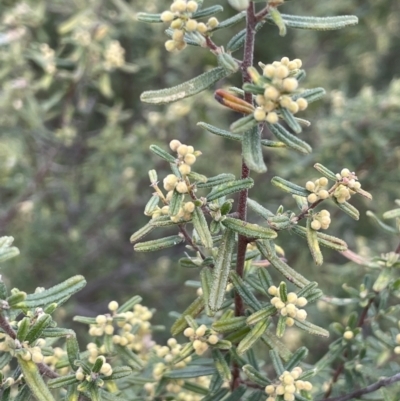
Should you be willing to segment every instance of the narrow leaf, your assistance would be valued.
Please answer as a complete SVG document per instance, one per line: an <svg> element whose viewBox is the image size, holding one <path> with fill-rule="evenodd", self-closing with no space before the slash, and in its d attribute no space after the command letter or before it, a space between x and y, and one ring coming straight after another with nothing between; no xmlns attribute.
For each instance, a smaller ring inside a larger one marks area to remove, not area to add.
<svg viewBox="0 0 400 401"><path fill-rule="evenodd" d="M236 177L232 174L220 174L218 175L213 177L209 177L205 183L199 183L197 184L197 188L212 188L212 187L220 185L224 183L234 181Z"/></svg>
<svg viewBox="0 0 400 401"><path fill-rule="evenodd" d="M384 230L389 233L396 234L400 233L399 229L397 229L384 223L371 211L367 211L366 214L368 216L374 219L377 224Z"/></svg>
<svg viewBox="0 0 400 401"><path fill-rule="evenodd" d="M326 330L307 321L308 320L302 321L300 321L296 319L294 319L295 321L295 325L301 329L311 334L324 337L329 337L329 332Z"/></svg>
<svg viewBox="0 0 400 401"><path fill-rule="evenodd" d="M280 177L273 177L271 181L272 184L282 190L288 193L289 193L303 197L306 197L311 193L308 191L303 187L297 185Z"/></svg>
<svg viewBox="0 0 400 401"><path fill-rule="evenodd" d="M336 206L355 220L359 220L359 212L354 206L347 202L340 203L338 202L337 201L335 197L333 197L331 198L336 205Z"/></svg>
<svg viewBox="0 0 400 401"><path fill-rule="evenodd" d="M334 172L333 172L321 164L320 163L316 163L314 166L315 169L322 174L327 178L335 182L337 181L337 178Z"/></svg>
<svg viewBox="0 0 400 401"><path fill-rule="evenodd" d="M11 246L14 240L14 238L10 236L2 236L4 237L0 237L0 263L1 263L16 256L20 253L18 248L14 247Z"/></svg>
<svg viewBox="0 0 400 401"><path fill-rule="evenodd" d="M171 247L176 245L182 243L184 239L181 236L177 235L173 235L175 236L171 236L155 240L144 242L137 243L134 247L134 250L138 252L149 252L156 251Z"/></svg>
<svg viewBox="0 0 400 401"><path fill-rule="evenodd" d="M269 217L273 217L274 215L272 212L265 208L257 202L249 198L247 200L247 205L255 212L260 216L264 218L264 219L268 219Z"/></svg>
<svg viewBox="0 0 400 401"><path fill-rule="evenodd" d="M213 323L212 326L213 330L214 330L220 333L225 333L242 329L242 328L246 327L246 317L242 316L237 316L239 317L233 317L226 319L221 319Z"/></svg>
<svg viewBox="0 0 400 401"><path fill-rule="evenodd" d="M314 260L317 265L322 265L323 261L323 257L321 252L320 249L317 235L317 231L312 228L311 225L312 219L308 217L307 222L307 226L306 230L307 242L312 256Z"/></svg>
<svg viewBox="0 0 400 401"><path fill-rule="evenodd" d="M213 282L210 294L209 303L210 310L216 311L221 308L224 298L228 280L232 255L235 244L235 232L228 229L225 233L218 249L218 253L213 272Z"/></svg>
<svg viewBox="0 0 400 401"><path fill-rule="evenodd" d="M254 128L244 133L242 143L242 154L247 165L251 169L258 173L262 173L267 171L267 168L264 162L262 151L260 133L258 127L254 127Z"/></svg>
<svg viewBox="0 0 400 401"><path fill-rule="evenodd" d="M235 25L240 22L246 18L246 13L247 12L243 11L236 14L232 17L222 21L216 27L211 30L214 31L230 27Z"/></svg>
<svg viewBox="0 0 400 401"><path fill-rule="evenodd" d="M71 374L69 375L63 376L53 379L48 380L48 385L50 389L53 389L62 387L67 386L71 384L77 383L78 381L76 378L75 374Z"/></svg>
<svg viewBox="0 0 400 401"><path fill-rule="evenodd" d="M204 73L186 82L171 88L145 92L139 97L143 102L156 104L169 103L197 94L211 86L219 80L228 76L229 74L223 67L217 67Z"/></svg>
<svg viewBox="0 0 400 401"><path fill-rule="evenodd" d="M242 299L252 310L256 311L260 309L261 309L261 305L257 298L254 295L246 285L242 278L234 271L230 271L230 278L236 290L239 294Z"/></svg>
<svg viewBox="0 0 400 401"><path fill-rule="evenodd" d="M251 129L259 124L259 122L254 118L253 114L250 114L237 120L233 123L231 124L230 129L233 133L242 133Z"/></svg>
<svg viewBox="0 0 400 401"><path fill-rule="evenodd" d="M297 100L298 98L302 98L306 99L308 103L311 103L319 100L325 96L326 92L324 88L318 88L308 89L292 97L293 100Z"/></svg>
<svg viewBox="0 0 400 401"><path fill-rule="evenodd" d="M214 5L209 7L201 9L200 9L193 14L192 18L196 19L201 18L207 17L218 13L223 11L223 7L220 5Z"/></svg>
<svg viewBox="0 0 400 401"><path fill-rule="evenodd" d="M196 365L194 366L188 366L184 368L170 371L165 373L164 376L169 379L183 379L214 375L215 371L215 366L206 366Z"/></svg>
<svg viewBox="0 0 400 401"><path fill-rule="evenodd" d="M258 385L264 387L270 384L271 384L271 382L268 378L264 376L252 366L248 364L247 364L241 368L249 380Z"/></svg>
<svg viewBox="0 0 400 401"><path fill-rule="evenodd" d="M285 370L290 371L294 368L298 366L302 359L306 358L308 354L308 350L306 347L302 347L297 350L294 353L290 359L287 363L285 367Z"/></svg>
<svg viewBox="0 0 400 401"><path fill-rule="evenodd" d="M130 236L130 242L133 243L134 243L142 238L148 234L154 229L154 225L151 225L150 222Z"/></svg>
<svg viewBox="0 0 400 401"><path fill-rule="evenodd" d="M155 154L170 163L175 163L176 159L170 154L163 149L156 145L150 145L149 149Z"/></svg>
<svg viewBox="0 0 400 401"><path fill-rule="evenodd" d="M169 204L169 215L172 216L176 216L179 212L183 204L184 198L184 194L179 193L176 189L173 192L172 197Z"/></svg>
<svg viewBox="0 0 400 401"><path fill-rule="evenodd" d="M213 188L213 190L209 193L207 197L207 201L211 201L228 195L234 193L242 191L242 190L251 188L254 184L254 181L250 178L244 178L246 179L241 179L225 183Z"/></svg>
<svg viewBox="0 0 400 401"><path fill-rule="evenodd" d="M317 238L320 245L333 249L340 252L347 251L348 247L346 242L336 237L323 233L317 231ZM291 228L293 232L302 237L307 239L306 228L298 225L296 225Z"/></svg>
<svg viewBox="0 0 400 401"><path fill-rule="evenodd" d="M227 139L235 140L236 141L242 141L242 135L238 134L234 134L228 131L224 130L221 129L209 124L202 122L198 122L197 125L203 128L209 132L215 135L223 137Z"/></svg>
<svg viewBox="0 0 400 401"><path fill-rule="evenodd" d="M279 32L280 36L285 36L287 32L285 22L282 15L276 7L270 7L268 17L276 24L279 29Z"/></svg>
<svg viewBox="0 0 400 401"><path fill-rule="evenodd" d="M282 341L278 339L274 333L267 329L267 332L262 336L261 340L272 349L274 349L280 356L284 361L288 361L292 356L291 352Z"/></svg>
<svg viewBox="0 0 400 401"><path fill-rule="evenodd" d="M319 30L323 31L328 30L334 30L341 29L348 26L352 26L358 24L358 19L356 16L350 15L327 17L322 17L300 16L294 15L282 14L282 18L285 24L289 27L298 29Z"/></svg>
<svg viewBox="0 0 400 401"><path fill-rule="evenodd" d="M196 317L203 309L204 307L204 301L203 297L199 297L195 299L175 322L172 326L171 329L171 333L173 336L177 336L178 334L182 333L187 326L187 323L185 317L186 316Z"/></svg>
<svg viewBox="0 0 400 401"><path fill-rule="evenodd" d="M141 22L152 23L159 23L163 22L161 19L161 14L154 14L141 12L136 15L137 20Z"/></svg>
<svg viewBox="0 0 400 401"><path fill-rule="evenodd" d="M237 351L239 355L243 354L251 348L261 337L265 332L270 322L266 319L267 320L260 321L256 324L246 336L246 337L242 339L237 348Z"/></svg>
<svg viewBox="0 0 400 401"><path fill-rule="evenodd" d="M204 299L205 305L206 314L209 316L213 315L212 310L211 312L208 305L209 303L209 298L212 285L212 279L213 281L212 274L210 268L206 267L201 270L200 275L201 281L202 295Z"/></svg>
<svg viewBox="0 0 400 401"><path fill-rule="evenodd" d="M267 125L270 130L277 139L285 144L287 147L297 151L304 154L312 153L312 148L305 142L301 140L287 131L282 125L278 124L271 124L267 123Z"/></svg>
<svg viewBox="0 0 400 401"><path fill-rule="evenodd" d="M222 222L223 225L231 230L236 232L241 235L245 236L249 238L262 239L273 239L277 237L277 233L273 230L267 227L263 227L256 224L252 224L245 221L229 217L226 217Z"/></svg>
<svg viewBox="0 0 400 401"><path fill-rule="evenodd" d="M288 125L294 132L298 134L302 132L302 130L301 126L294 116L290 111L285 108L282 107L280 110L282 114L283 119L285 120Z"/></svg>
<svg viewBox="0 0 400 401"><path fill-rule="evenodd" d="M214 349L212 352L212 356L214 360L214 364L223 379L226 380L230 381L231 379L231 373L230 368L224 356L219 349Z"/></svg>
<svg viewBox="0 0 400 401"><path fill-rule="evenodd" d="M205 248L212 248L213 246L213 242L209 228L203 212L201 208L196 206L192 214L192 222L195 229L202 243Z"/></svg>

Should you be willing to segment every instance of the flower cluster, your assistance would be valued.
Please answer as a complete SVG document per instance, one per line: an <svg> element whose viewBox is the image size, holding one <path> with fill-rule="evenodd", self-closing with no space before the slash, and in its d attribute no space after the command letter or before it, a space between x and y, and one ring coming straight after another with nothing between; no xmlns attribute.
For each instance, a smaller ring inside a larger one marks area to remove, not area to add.
<svg viewBox="0 0 400 401"><path fill-rule="evenodd" d="M293 292L287 293L287 301L283 301L280 296L279 288L272 286L268 288L268 293L273 296L270 302L277 309L282 316L287 316L286 323L287 326L294 326L294 318L300 321L304 321L307 317L307 312L303 309L298 309L307 305L307 299L304 297L299 297Z"/></svg>
<svg viewBox="0 0 400 401"><path fill-rule="evenodd" d="M320 230L321 228L325 230L328 229L331 222L330 214L329 211L328 211L324 209L317 213L312 216L313 217L313 221L311 223L311 228L314 230Z"/></svg>
<svg viewBox="0 0 400 401"><path fill-rule="evenodd" d="M104 54L104 60L105 58L104 66L107 71L117 68L122 67L125 63L125 51L118 40L112 40L107 47Z"/></svg>
<svg viewBox="0 0 400 401"><path fill-rule="evenodd" d="M96 323L90 325L89 332L90 336L99 337L105 335L113 335L112 339L113 343L130 349L139 352L143 350L144 346L144 338L150 331L150 320L153 314L148 308L139 304L135 304L132 311L117 313L117 310L119 306L116 301L111 301L108 306L111 314L99 315L96 318ZM97 357L97 355L92 348L90 354L92 359ZM98 350L102 353L103 350L101 346ZM116 334L116 326L118 327L118 331Z"/></svg>
<svg viewBox="0 0 400 401"><path fill-rule="evenodd" d="M340 183L334 191L333 195L336 199L338 203L343 203L350 199L351 195L355 194L357 190L361 188L361 182L357 181L357 177L354 172L350 172L350 169L344 168L341 173L335 174Z"/></svg>
<svg viewBox="0 0 400 401"><path fill-rule="evenodd" d="M167 346L162 346L156 345L154 348L156 354L159 358L163 358L164 362L168 364L173 363L173 360L181 353L182 345L177 343L177 340L174 338L169 338L167 342ZM191 356L189 356L183 360L178 362L179 363L174 363L174 367L179 368L184 368L191 360Z"/></svg>
<svg viewBox="0 0 400 401"><path fill-rule="evenodd" d="M161 15L161 21L170 23L170 27L173 31L172 35L172 39L165 42L165 47L167 51L178 51L182 50L186 47L186 43L184 39L185 33L189 33L193 37L199 40L201 44L204 40L203 35L211 29L215 28L219 22L214 16L210 18L207 23L199 22L195 19L192 18L194 13L198 10L198 5L197 1L191 0L188 1L184 0L175 0L170 7L170 10L164 11Z"/></svg>
<svg viewBox="0 0 400 401"><path fill-rule="evenodd" d="M201 355L207 351L210 345L214 345L218 343L219 339L218 335L213 330L209 330L206 325L203 324L196 329L189 327L184 330L184 336L188 337L193 344L193 349L194 347L196 355Z"/></svg>
<svg viewBox="0 0 400 401"><path fill-rule="evenodd" d="M309 203L313 203L321 199L327 199L330 195L327 189L326 188L328 184L328 179L324 177L322 177L314 181L308 181L305 186L308 191L313 192L309 195L308 195L307 199Z"/></svg>
<svg viewBox="0 0 400 401"><path fill-rule="evenodd" d="M48 43L44 43L40 45L40 50L44 63L44 68L46 72L50 74L54 74L56 72L55 55L55 51L49 47Z"/></svg>
<svg viewBox="0 0 400 401"><path fill-rule="evenodd" d="M295 401L295 394L299 394L301 390L307 391L311 391L312 387L311 383L307 381L299 380L302 370L300 367L296 367L290 371L284 371L279 377L279 383L275 384L268 385L265 387L265 391L268 396L267 401L276 401L277 398L281 396L284 401Z"/></svg>
<svg viewBox="0 0 400 401"><path fill-rule="evenodd" d="M99 373L105 376L111 376L113 372L112 368L110 364L106 362L106 358L104 356L100 356L97 358L101 358L103 362ZM83 367L79 367L75 373L75 376L77 380L82 381L86 380L87 381L91 381L93 380L92 376L87 374L86 375L82 368Z"/></svg>
<svg viewBox="0 0 400 401"><path fill-rule="evenodd" d="M264 93L256 95L255 100L258 106L254 112L254 118L258 121L266 121L272 124L277 123L279 118L279 109L283 108L287 109L290 113L295 114L299 111L305 110L308 106L307 100L303 98L299 98L295 100L292 97L298 86L298 81L295 77L302 65L301 60L297 59L290 61L286 56L280 60L268 65L260 64L263 69L263 73L264 79L260 79L259 75L254 69L250 68L249 73L253 81L264 89Z"/></svg>

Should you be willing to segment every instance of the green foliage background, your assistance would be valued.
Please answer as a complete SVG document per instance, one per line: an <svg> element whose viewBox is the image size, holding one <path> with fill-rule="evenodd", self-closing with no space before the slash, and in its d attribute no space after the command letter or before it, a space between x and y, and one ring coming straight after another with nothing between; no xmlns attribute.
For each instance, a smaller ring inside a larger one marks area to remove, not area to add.
<svg viewBox="0 0 400 401"><path fill-rule="evenodd" d="M170 324L166 311L180 308L195 292L190 288L182 288L182 282L198 275L177 267L177 250L142 255L133 253L128 236L147 221L142 209L152 193L146 176L149 169L156 168L161 178L168 167L151 155L147 148L153 143L163 146L174 137L203 151L197 170L205 174L236 171L239 176L239 147L202 131L195 123L200 120L226 128L235 116L215 103L211 92L163 107L141 105L138 95L145 90L171 86L197 75L215 62L207 50L189 49L172 56L164 50L163 27L141 24L134 19L138 11L154 12L166 10L166 1L83 0L79 1L41 0L18 2L9 0L0 4L0 234L14 235L22 256L7 263L4 274L13 286L29 291L40 285L46 287L78 273L85 276L89 285L75 297L66 314L94 315L100 313L110 299L124 300L135 293L144 296L144 303L159 310L155 321ZM251 195L274 211L282 201L282 195L268 183L276 173L302 185L316 175L312 165L319 161L336 172L346 167L357 172L364 188L373 194L374 202L370 205L357 200L363 218L357 224L342 214L334 213L330 234L342 236L353 250L363 255L393 250L397 244L379 231L364 213L370 207L378 213L393 208L393 201L400 196L400 135L400 80L396 80L400 63L400 3L387 0L339 0L321 3L309 0L292 0L281 11L303 15L331 15L354 14L360 18L360 25L344 30L318 33L291 30L285 38L280 37L275 26L267 24L258 35L256 61L270 62L283 56L301 58L308 74L306 86L325 86L329 96L306 111L314 125L304 133L315 150L309 157L298 157L291 152L264 152L269 172L257 180ZM312 269L322 288L340 295L341 285L363 275L359 268L339 255L325 253L326 264L317 274L306 247L300 248L283 235L288 262L305 273ZM214 35L217 42L231 36L233 31ZM125 51L123 64L118 57L118 45L117 40ZM285 206L295 208L289 195L284 200ZM228 5L224 13L228 16L231 10ZM337 310L324 313L343 313Z"/></svg>

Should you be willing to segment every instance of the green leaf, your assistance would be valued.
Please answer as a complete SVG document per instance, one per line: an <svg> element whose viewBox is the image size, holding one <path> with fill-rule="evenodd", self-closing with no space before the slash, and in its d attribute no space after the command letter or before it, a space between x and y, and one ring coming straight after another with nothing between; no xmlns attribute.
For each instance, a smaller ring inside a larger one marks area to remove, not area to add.
<svg viewBox="0 0 400 401"><path fill-rule="evenodd" d="M246 364L246 365L242 367L242 369L244 373L250 381L260 386L264 387L270 384L271 384L271 382L268 378L264 376L252 366L248 364Z"/></svg>
<svg viewBox="0 0 400 401"><path fill-rule="evenodd" d="M295 324L296 326L305 331L306 331L311 334L324 337L329 337L329 332L326 330L307 321L308 320L300 321L294 318Z"/></svg>
<svg viewBox="0 0 400 401"><path fill-rule="evenodd" d="M25 340L26 336L29 331L30 327L30 321L31 321L29 317L24 317L18 324L18 328L16 336L19 341L22 342Z"/></svg>
<svg viewBox="0 0 400 401"><path fill-rule="evenodd" d="M69 364L72 369L72 370L77 371L78 367L75 363L76 361L80 359L79 346L78 341L77 343L76 335L71 335L67 337L66 342L67 357L68 357Z"/></svg>
<svg viewBox="0 0 400 401"><path fill-rule="evenodd" d="M26 341L30 344L31 344L35 341L41 336L43 331L52 321L52 319L50 315L46 314L42 314L37 318L36 322L32 325L25 338L25 342Z"/></svg>
<svg viewBox="0 0 400 401"><path fill-rule="evenodd" d="M289 317L280 315L279 316L276 329L276 334L278 338L282 338L286 330L287 324L286 326L287 318Z"/></svg>
<svg viewBox="0 0 400 401"><path fill-rule="evenodd" d="M43 330L42 335L43 338L53 338L66 337L70 335L74 335L74 331L70 329L61 328L55 327L51 327Z"/></svg>
<svg viewBox="0 0 400 401"><path fill-rule="evenodd" d="M224 401L240 401L247 390L247 386L242 384L243 385L239 385L229 396L224 399Z"/></svg>
<svg viewBox="0 0 400 401"><path fill-rule="evenodd" d="M295 15L281 14L284 22L288 27L298 29L319 30L321 31L341 29L348 26L352 26L358 24L358 17L351 15L338 16L330 17L322 17L300 16ZM267 17L268 19L272 19L271 17Z"/></svg>
<svg viewBox="0 0 400 401"><path fill-rule="evenodd" d="M193 366L188 366L184 368L170 371L165 373L164 376L169 379L184 379L205 376L209 376L215 373L215 367L211 366L206 366L197 365Z"/></svg>
<svg viewBox="0 0 400 401"><path fill-rule="evenodd" d="M239 344L237 348L237 351L239 355L243 354L251 348L261 337L264 334L267 329L270 322L269 320L262 320L264 321L259 321L251 330L242 340Z"/></svg>
<svg viewBox="0 0 400 401"><path fill-rule="evenodd" d="M297 151L304 154L308 154L312 152L312 148L305 142L301 140L287 131L282 125L278 124L272 124L266 123L268 127L273 134L280 141L284 143L287 147Z"/></svg>
<svg viewBox="0 0 400 401"><path fill-rule="evenodd" d="M279 28L279 32L280 36L285 36L287 32L287 31L284 19L283 19L282 15L276 7L270 7L269 9L268 18L270 18L277 26Z"/></svg>
<svg viewBox="0 0 400 401"><path fill-rule="evenodd" d="M118 354L132 369L137 370L141 370L144 366L144 362L131 350L126 347L123 347L119 345L115 345L115 348Z"/></svg>
<svg viewBox="0 0 400 401"><path fill-rule="evenodd" d="M242 141L242 135L236 134L234 134L228 131L224 130L221 129L209 124L202 122L198 122L197 125L203 128L209 132L215 135L219 136L236 141Z"/></svg>
<svg viewBox="0 0 400 401"><path fill-rule="evenodd" d="M320 163L316 163L314 166L315 169L327 178L335 182L337 181L337 178L334 172L333 172L321 164Z"/></svg>
<svg viewBox="0 0 400 401"><path fill-rule="evenodd" d="M279 354L277 351L273 349L269 351L269 354L275 370L278 376L280 376L284 371L285 370L283 365Z"/></svg>
<svg viewBox="0 0 400 401"><path fill-rule="evenodd" d="M182 333L187 326L187 323L185 317L186 316L196 317L203 309L204 307L204 301L203 297L199 297L195 299L175 322L172 326L171 329L171 333L173 336L177 336L178 334Z"/></svg>
<svg viewBox="0 0 400 401"><path fill-rule="evenodd" d="M86 281L83 276L77 275L68 279L61 283L41 292L29 294L23 302L23 306L29 308L33 308L42 307L52 303L58 303L68 297L79 291L86 285Z"/></svg>
<svg viewBox="0 0 400 401"><path fill-rule="evenodd" d="M156 13L158 14L147 13L141 12L136 15L137 20L141 22L152 23L160 23L164 22L161 20L161 14Z"/></svg>
<svg viewBox="0 0 400 401"><path fill-rule="evenodd" d="M236 290L239 294L242 299L252 310L256 311L260 309L261 309L261 305L257 298L254 295L246 285L242 278L234 271L230 271L230 278Z"/></svg>
<svg viewBox="0 0 400 401"><path fill-rule="evenodd" d="M272 184L282 190L288 193L289 193L303 197L306 197L311 193L303 187L297 185L280 177L273 177L271 181Z"/></svg>
<svg viewBox="0 0 400 401"><path fill-rule="evenodd" d="M251 129L257 126L260 123L254 118L253 114L250 114L237 120L233 123L230 126L230 130L234 133L242 133Z"/></svg>
<svg viewBox="0 0 400 401"><path fill-rule="evenodd" d="M232 174L219 174L219 175L212 177L208 178L206 183L199 183L197 184L197 188L210 188L223 184L227 182L230 182L235 180L235 176Z"/></svg>
<svg viewBox="0 0 400 401"><path fill-rule="evenodd" d="M145 242L141 242L134 245L134 250L138 252L149 252L156 251L168 248L174 246L183 242L184 238L178 235L171 236L155 240Z"/></svg>
<svg viewBox="0 0 400 401"><path fill-rule="evenodd" d="M385 289L389 284L393 277L392 269L384 268L380 273L375 282L373 285L373 289L375 292L379 292Z"/></svg>
<svg viewBox="0 0 400 401"><path fill-rule="evenodd" d="M222 318L212 324L212 328L219 333L225 333L242 329L242 328L246 327L246 317L244 316L238 316L236 317L232 317L225 319Z"/></svg>
<svg viewBox="0 0 400 401"><path fill-rule="evenodd" d="M230 27L235 25L240 22L246 18L246 12L244 11L242 11L227 19L219 22L219 24L214 28L210 31L214 31Z"/></svg>
<svg viewBox="0 0 400 401"><path fill-rule="evenodd" d="M231 373L230 368L224 356L221 352L221 351L217 349L213 349L212 351L212 355L216 369L217 369L223 379L229 381L231 380Z"/></svg>
<svg viewBox="0 0 400 401"><path fill-rule="evenodd" d="M389 233L395 234L399 234L399 229L397 229L384 223L371 211L367 211L366 214L368 216L374 219L377 224L384 230Z"/></svg>
<svg viewBox="0 0 400 401"><path fill-rule="evenodd" d="M199 76L184 83L171 88L163 89L162 90L148 91L144 92L140 97L141 100L146 103L158 104L174 102L199 93L208 88L221 79L230 75L223 67L217 67L204 73Z"/></svg>
<svg viewBox="0 0 400 401"><path fill-rule="evenodd" d="M230 217L226 217L222 222L223 225L233 231L239 234L249 238L260 239L273 239L277 237L277 233L273 230L267 227L263 227L256 224L252 224L242 220L237 219Z"/></svg>
<svg viewBox="0 0 400 401"><path fill-rule="evenodd" d="M383 219L389 219L400 218L400 208L398 208L386 212L382 214Z"/></svg>
<svg viewBox="0 0 400 401"><path fill-rule="evenodd" d="M256 243L257 247L261 253L271 264L275 268L292 283L301 288L302 288L310 282L304 277L285 263L285 262L278 257L273 247L269 241L265 241L257 240Z"/></svg>
<svg viewBox="0 0 400 401"><path fill-rule="evenodd" d="M176 159L170 154L158 146L156 145L150 145L149 149L155 154L170 163L175 163Z"/></svg>
<svg viewBox="0 0 400 401"><path fill-rule="evenodd" d="M354 206L347 202L339 203L335 197L330 198L332 199L336 206L355 220L359 220L359 212Z"/></svg>
<svg viewBox="0 0 400 401"><path fill-rule="evenodd" d="M264 162L262 151L260 133L257 126L252 129L244 133L242 141L242 154L246 164L252 170L258 173L262 173L267 171L267 168Z"/></svg>
<svg viewBox="0 0 400 401"><path fill-rule="evenodd" d="M194 393L203 395L207 395L209 391L208 390L208 389L202 386L195 383L189 381L185 381L181 388L183 388Z"/></svg>
<svg viewBox="0 0 400 401"><path fill-rule="evenodd" d="M42 377L38 367L35 363L31 361L27 361L23 360L20 354L17 354L18 363L20 367L24 377L25 382L26 382L37 401L55 401L55 400L49 390Z"/></svg>
<svg viewBox="0 0 400 401"><path fill-rule="evenodd" d="M321 98L325 96L326 92L324 88L318 87L319 88L308 89L300 93L293 96L292 99L295 100L302 98L306 99L308 103L312 103L321 99Z"/></svg>
<svg viewBox="0 0 400 401"><path fill-rule="evenodd" d="M170 217L171 216L158 216L160 217L152 218L149 222L150 226L155 227L168 227L173 226L178 224L180 223L173 222Z"/></svg>
<svg viewBox="0 0 400 401"><path fill-rule="evenodd" d="M213 246L213 242L209 228L203 212L201 208L196 206L192 214L192 222L195 229L202 243L205 248L212 248Z"/></svg>
<svg viewBox="0 0 400 401"><path fill-rule="evenodd" d="M223 11L223 7L220 5L215 5L202 9L200 9L193 14L192 17L193 18L195 19L202 18L217 14L218 13Z"/></svg>
<svg viewBox="0 0 400 401"><path fill-rule="evenodd" d="M240 49L244 45L246 37L246 29L243 29L231 38L226 46L226 51L232 53ZM258 32L262 27L265 23L265 21L261 21L256 25L255 30L255 32Z"/></svg>
<svg viewBox="0 0 400 401"><path fill-rule="evenodd" d="M169 208L169 215L172 216L176 216L181 208L183 204L184 198L184 194L179 193L175 188L173 191L172 197L170 201Z"/></svg>
<svg viewBox="0 0 400 401"><path fill-rule="evenodd" d="M215 187L213 189L207 196L207 201L209 202L234 193L242 191L242 190L251 188L254 184L254 181L250 178L244 178L246 179L241 179L225 183Z"/></svg>
<svg viewBox="0 0 400 401"><path fill-rule="evenodd" d="M192 184L195 183L206 183L208 179L207 178L207 177L201 174L197 173L193 171L191 171L188 175L189 178Z"/></svg>
<svg viewBox="0 0 400 401"><path fill-rule="evenodd" d="M120 313L123 313L132 310L134 306L142 302L142 297L136 295L132 297L118 308L117 311L118 315Z"/></svg>
<svg viewBox="0 0 400 401"><path fill-rule="evenodd" d="M287 363L285 367L285 370L290 371L294 368L298 366L302 359L306 358L308 354L308 349L305 347L301 347L295 351L290 359Z"/></svg>
<svg viewBox="0 0 400 401"><path fill-rule="evenodd" d="M274 214L272 212L265 208L257 202L249 198L247 200L247 205L256 213L260 216L267 220L271 217L274 217Z"/></svg>
<svg viewBox="0 0 400 401"><path fill-rule="evenodd" d="M53 389L62 387L77 383L78 381L76 378L75 374L69 374L71 375L62 376L57 378L51 379L48 380L48 385L50 389Z"/></svg>
<svg viewBox="0 0 400 401"><path fill-rule="evenodd" d="M239 65L229 53L222 52L217 55L218 65L225 69L229 75L230 74L237 72L239 68Z"/></svg>
<svg viewBox="0 0 400 401"><path fill-rule="evenodd" d="M311 225L312 219L308 217L307 221L307 225L306 232L307 242L312 256L315 262L318 266L323 264L323 257L321 252L320 250L318 238L317 233L317 231L312 228Z"/></svg>
<svg viewBox="0 0 400 401"><path fill-rule="evenodd" d="M266 268L259 268L257 271L258 280L265 293L268 294L269 287L270 288L273 284L272 279L269 273Z"/></svg>
<svg viewBox="0 0 400 401"><path fill-rule="evenodd" d="M274 349L280 356L284 361L288 361L292 356L291 352L274 333L267 329L267 332L262 336L261 340L272 349Z"/></svg>
<svg viewBox="0 0 400 401"><path fill-rule="evenodd" d="M333 249L337 251L342 252L348 249L346 242L336 237L320 232L316 232L318 241L320 245ZM307 228L298 225L292 226L291 230L298 235L304 238L307 238L306 229Z"/></svg>
<svg viewBox="0 0 400 401"><path fill-rule="evenodd" d="M220 309L223 303L224 298L229 275L231 260L233 251L235 244L235 233L228 229L225 233L219 247L217 257L213 271L213 281L210 293L209 302L209 306L212 311L216 311Z"/></svg>
<svg viewBox="0 0 400 401"><path fill-rule="evenodd" d="M159 194L156 194L152 196L148 202L145 207L144 214L147 216L151 216L153 212L157 209L160 199L161 198L157 195Z"/></svg>
<svg viewBox="0 0 400 401"><path fill-rule="evenodd" d="M0 263L19 255L19 249L11 246L14 240L14 238L10 236L2 236L4 237L0 237Z"/></svg>
<svg viewBox="0 0 400 401"><path fill-rule="evenodd" d="M207 315L209 316L213 316L213 314L208 305L212 284L213 279L211 269L207 267L205 267L201 270L200 275L201 281L202 295L204 299L205 305L205 310Z"/></svg>
<svg viewBox="0 0 400 401"><path fill-rule="evenodd" d="M294 116L290 111L285 108L280 108L280 109L283 118L288 125L294 132L298 134L302 132L302 130L301 126L298 122Z"/></svg>

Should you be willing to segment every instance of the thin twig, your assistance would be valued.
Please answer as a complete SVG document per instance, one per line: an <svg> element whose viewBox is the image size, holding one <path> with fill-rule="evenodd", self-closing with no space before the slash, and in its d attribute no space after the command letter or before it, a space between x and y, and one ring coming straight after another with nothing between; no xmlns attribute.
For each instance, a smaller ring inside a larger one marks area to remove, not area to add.
<svg viewBox="0 0 400 401"><path fill-rule="evenodd" d="M397 374L388 378L382 379L373 384L361 389L353 391L353 392L346 395L330 398L325 398L319 401L347 401L355 399L360 397L366 394L374 392L381 388L381 387L385 387L397 382L400 381L400 373Z"/></svg>

